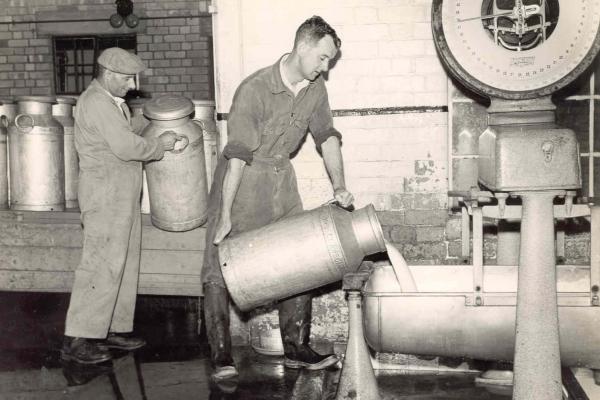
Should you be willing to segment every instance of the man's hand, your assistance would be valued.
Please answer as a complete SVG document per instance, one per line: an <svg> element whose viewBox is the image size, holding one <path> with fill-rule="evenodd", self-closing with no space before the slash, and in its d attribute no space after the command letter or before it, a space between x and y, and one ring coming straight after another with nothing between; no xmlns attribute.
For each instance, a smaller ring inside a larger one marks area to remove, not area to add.
<svg viewBox="0 0 600 400"><path fill-rule="evenodd" d="M354 202L354 198L352 194L344 188L339 188L334 191L334 196L335 200L339 203L341 207L346 208L348 208Z"/></svg>
<svg viewBox="0 0 600 400"><path fill-rule="evenodd" d="M232 228L231 219L227 216L221 215L217 223L215 230L215 236L213 242L216 246L228 235Z"/></svg>
<svg viewBox="0 0 600 400"><path fill-rule="evenodd" d="M177 134L173 131L170 130L163 132L159 137L163 146L164 151L170 151L174 149L175 142L180 139L179 138Z"/></svg>

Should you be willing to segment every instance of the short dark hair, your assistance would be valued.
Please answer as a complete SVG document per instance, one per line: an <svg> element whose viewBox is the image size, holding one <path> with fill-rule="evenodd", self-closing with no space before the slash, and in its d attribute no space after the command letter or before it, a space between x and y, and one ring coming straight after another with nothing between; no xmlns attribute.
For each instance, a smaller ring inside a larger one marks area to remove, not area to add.
<svg viewBox="0 0 600 400"><path fill-rule="evenodd" d="M294 42L294 47L296 47L300 41L306 41L311 43L315 43L320 40L326 35L331 35L335 45L339 49L341 46L341 39L337 36L336 32L324 19L319 16L312 16L312 17L303 22L297 29Z"/></svg>

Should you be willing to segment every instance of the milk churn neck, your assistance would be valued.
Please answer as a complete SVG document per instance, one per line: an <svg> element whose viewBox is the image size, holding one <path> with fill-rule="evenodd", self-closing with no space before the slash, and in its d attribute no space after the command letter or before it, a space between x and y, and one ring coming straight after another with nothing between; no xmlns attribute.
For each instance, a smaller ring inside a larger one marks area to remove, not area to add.
<svg viewBox="0 0 600 400"><path fill-rule="evenodd" d="M16 97L16 102L30 102L45 103L49 103L54 104L58 101L57 100L55 96L20 96Z"/></svg>
<svg viewBox="0 0 600 400"><path fill-rule="evenodd" d="M144 104L143 111L144 115L150 119L157 120L174 120L186 117L194 111L194 105L191 100L181 96L173 95L165 95L150 100Z"/></svg>

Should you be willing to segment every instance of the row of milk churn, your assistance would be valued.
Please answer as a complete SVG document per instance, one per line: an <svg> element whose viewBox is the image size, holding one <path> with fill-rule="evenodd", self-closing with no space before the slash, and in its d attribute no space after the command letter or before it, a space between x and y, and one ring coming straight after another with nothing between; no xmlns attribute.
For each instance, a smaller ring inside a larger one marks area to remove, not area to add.
<svg viewBox="0 0 600 400"><path fill-rule="evenodd" d="M76 99L72 97L34 96L21 96L14 99L0 98L0 209L40 211L59 211L77 208L78 160L74 142L74 111ZM162 229L172 231L186 231L202 225L206 219L208 189L216 162L218 137L214 120L214 101L192 101L184 97L168 95L150 99L135 99L129 103L132 110L132 117L144 113L145 126L141 134L145 137L156 137L168 130L175 131L181 139L172 152L166 152L162 160L145 163L144 193L142 197L142 212L150 212L153 224Z"/></svg>
<svg viewBox="0 0 600 400"><path fill-rule="evenodd" d="M61 211L67 208L77 208L78 161L74 145L74 122L72 110L76 102L74 97L35 96L20 96L14 100L7 98L0 98L0 201L0 208L8 208L10 199L10 208L17 210L44 211Z"/></svg>

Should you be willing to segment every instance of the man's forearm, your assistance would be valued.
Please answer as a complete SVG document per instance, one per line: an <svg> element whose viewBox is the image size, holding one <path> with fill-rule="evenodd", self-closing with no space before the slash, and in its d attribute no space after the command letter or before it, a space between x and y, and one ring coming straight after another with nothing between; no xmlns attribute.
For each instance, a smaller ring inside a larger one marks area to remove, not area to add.
<svg viewBox="0 0 600 400"><path fill-rule="evenodd" d="M224 177L221 203L221 216L230 217L233 203L242 178L243 172L246 162L236 158L231 158L228 162L226 172Z"/></svg>
<svg viewBox="0 0 600 400"><path fill-rule="evenodd" d="M346 189L343 165L343 159L339 139L333 135L325 141L321 146L324 163L332 184L334 191L340 189Z"/></svg>

